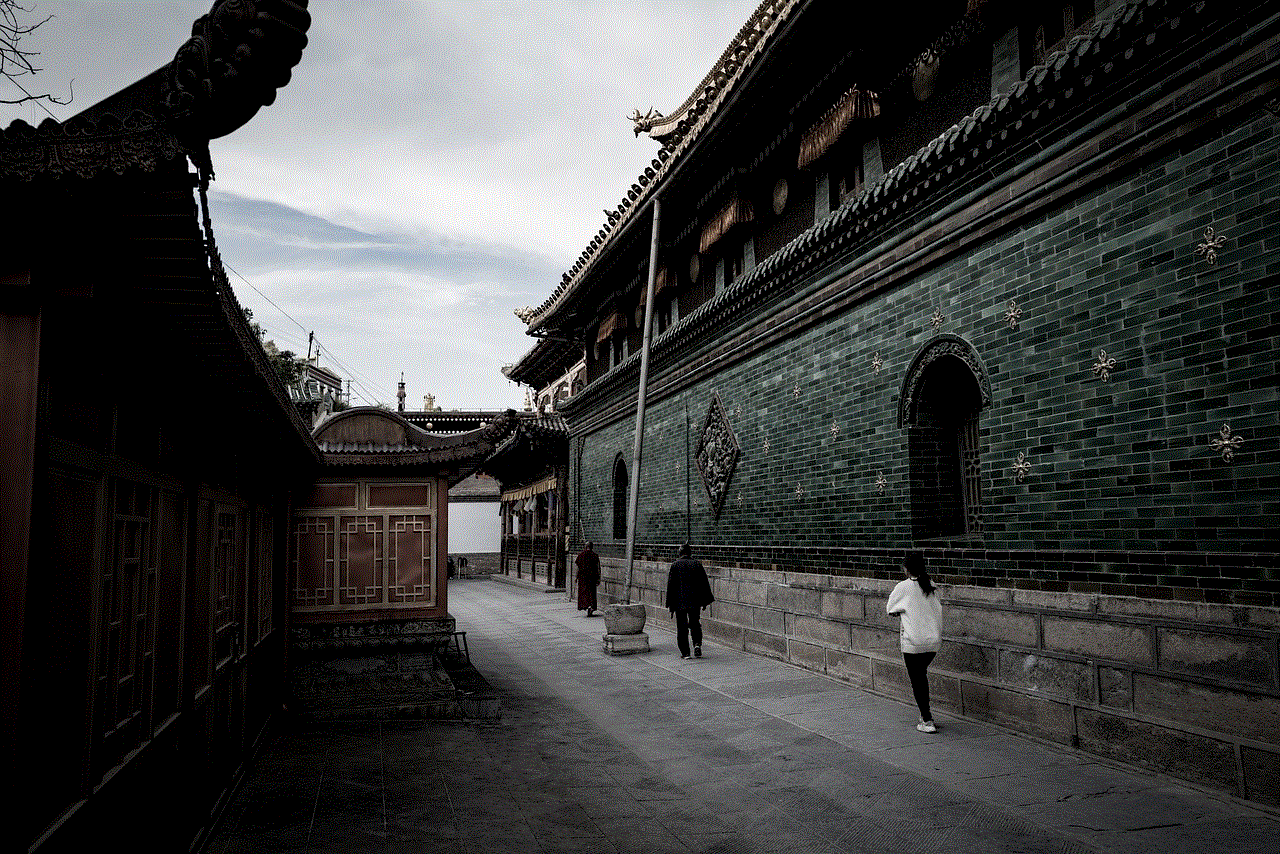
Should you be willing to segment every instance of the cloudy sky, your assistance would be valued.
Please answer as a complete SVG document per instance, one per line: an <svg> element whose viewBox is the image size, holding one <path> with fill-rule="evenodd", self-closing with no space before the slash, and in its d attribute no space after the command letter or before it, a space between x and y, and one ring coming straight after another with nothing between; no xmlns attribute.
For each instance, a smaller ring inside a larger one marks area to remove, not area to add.
<svg viewBox="0 0 1280 854"><path fill-rule="evenodd" d="M499 373L533 345L511 310L543 301L658 148L648 137L635 138L626 115L634 108L670 111L682 103L757 5L757 0L561 0L557 2L344 2L312 0L310 42L290 84L245 127L211 145L217 178L210 198L215 231L239 297L282 348L306 352L308 331L315 331L324 363L353 381L354 403L394 402L396 382L403 371L411 409L430 391L444 409L519 406L524 392ZM38 16L55 15L23 44L39 51L40 76L23 80L28 89L64 94L73 87L74 103L47 109L64 120L168 61L212 2L22 2ZM0 105L0 122L43 119L43 109ZM0 98L16 94L9 81L0 80Z"/></svg>

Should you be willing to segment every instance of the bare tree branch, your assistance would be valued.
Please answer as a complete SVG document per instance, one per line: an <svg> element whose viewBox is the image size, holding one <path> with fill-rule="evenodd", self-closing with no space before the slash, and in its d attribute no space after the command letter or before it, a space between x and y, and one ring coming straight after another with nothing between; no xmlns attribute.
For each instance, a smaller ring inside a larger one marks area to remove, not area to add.
<svg viewBox="0 0 1280 854"><path fill-rule="evenodd" d="M32 93L16 78L35 75L43 69L34 64L40 52L26 49L20 45L21 40L55 17L50 15L32 23L24 23L24 19L33 11L33 7L22 6L17 0L0 0L0 76L9 79L24 95L16 99L0 98L0 104L15 104L46 101L61 105L69 104L74 96L69 85L69 95L65 98L60 98L50 93Z"/></svg>

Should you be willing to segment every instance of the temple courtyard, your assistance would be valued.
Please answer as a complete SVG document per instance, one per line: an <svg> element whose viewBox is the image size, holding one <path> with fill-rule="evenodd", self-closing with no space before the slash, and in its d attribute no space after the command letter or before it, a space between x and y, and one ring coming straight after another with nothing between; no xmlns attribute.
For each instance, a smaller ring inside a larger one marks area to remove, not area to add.
<svg viewBox="0 0 1280 854"><path fill-rule="evenodd" d="M276 728L208 845L211 852L401 852L419 854L590 852L746 854L773 852L1203 852L1280 850L1280 817L1171 781L1028 740L985 724L939 716L936 736L915 731L915 708L779 662L706 643L704 659L681 661L671 632L650 625L650 653L614 658L601 652L602 620L586 618L561 596L481 578L450 581L450 611L467 635L472 662L501 700L501 720L469 723L355 722Z"/></svg>

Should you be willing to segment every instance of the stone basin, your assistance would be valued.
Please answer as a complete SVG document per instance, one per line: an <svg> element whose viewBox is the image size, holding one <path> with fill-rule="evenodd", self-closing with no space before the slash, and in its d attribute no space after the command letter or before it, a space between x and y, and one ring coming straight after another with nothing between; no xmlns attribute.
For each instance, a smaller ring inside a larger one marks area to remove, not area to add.
<svg viewBox="0 0 1280 854"><path fill-rule="evenodd" d="M635 604L613 604L603 607L602 612L607 634L612 635L630 635L642 633L647 617L646 606L642 603Z"/></svg>

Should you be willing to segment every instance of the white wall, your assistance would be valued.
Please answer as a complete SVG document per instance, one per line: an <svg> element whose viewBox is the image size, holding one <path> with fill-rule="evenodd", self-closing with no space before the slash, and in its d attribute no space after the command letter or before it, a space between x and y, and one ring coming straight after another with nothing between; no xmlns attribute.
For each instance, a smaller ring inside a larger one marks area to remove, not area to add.
<svg viewBox="0 0 1280 854"><path fill-rule="evenodd" d="M474 502L458 503L450 502L448 510L448 550L449 554L500 552L500 526L499 501L489 502Z"/></svg>

